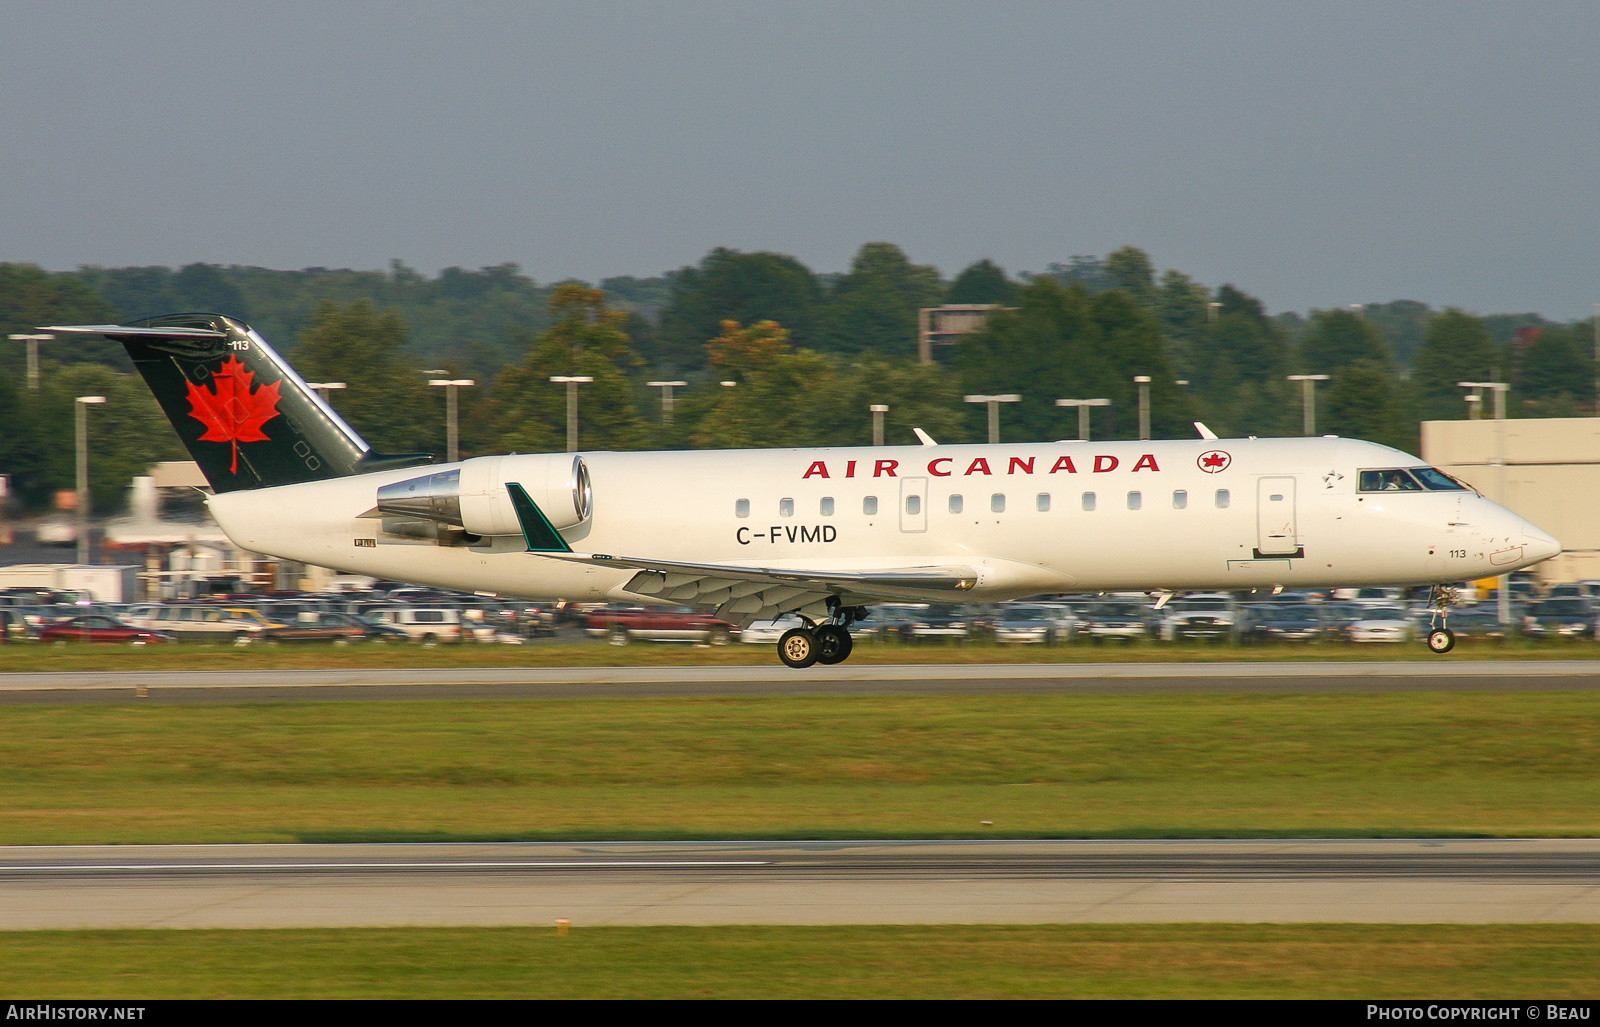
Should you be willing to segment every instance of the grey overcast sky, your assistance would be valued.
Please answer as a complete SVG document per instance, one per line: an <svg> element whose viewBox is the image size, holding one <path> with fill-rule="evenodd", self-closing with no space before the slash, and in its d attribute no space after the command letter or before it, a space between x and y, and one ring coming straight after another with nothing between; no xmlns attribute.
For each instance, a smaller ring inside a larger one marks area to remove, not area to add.
<svg viewBox="0 0 1600 1027"><path fill-rule="evenodd" d="M1095 2L816 0L579 0L575 2L146 2L0 0L0 258L52 267L190 263L381 268L396 257L425 272L514 261L539 280L654 274L697 261L713 246L792 253L817 271L844 270L862 242L885 239L950 275L986 256L1017 272L1131 243L1210 286L1232 281L1279 311L1408 298L1484 312L1536 311L1563 320L1587 315L1600 290L1600 5L1573 0Z"/></svg>

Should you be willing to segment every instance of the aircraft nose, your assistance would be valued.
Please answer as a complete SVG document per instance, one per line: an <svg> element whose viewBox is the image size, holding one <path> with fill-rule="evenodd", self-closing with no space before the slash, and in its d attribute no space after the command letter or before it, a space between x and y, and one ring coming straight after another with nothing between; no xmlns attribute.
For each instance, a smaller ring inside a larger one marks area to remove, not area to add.
<svg viewBox="0 0 1600 1027"><path fill-rule="evenodd" d="M1541 561L1558 555L1562 550L1561 544L1540 529L1528 522L1524 522L1524 543L1529 561Z"/></svg>

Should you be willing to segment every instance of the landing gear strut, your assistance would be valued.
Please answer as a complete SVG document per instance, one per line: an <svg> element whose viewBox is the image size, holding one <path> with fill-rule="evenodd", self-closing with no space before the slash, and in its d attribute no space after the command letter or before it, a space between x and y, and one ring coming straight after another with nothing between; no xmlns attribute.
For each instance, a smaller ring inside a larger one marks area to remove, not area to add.
<svg viewBox="0 0 1600 1027"><path fill-rule="evenodd" d="M853 650L853 640L848 628L856 620L865 616L865 610L858 607L843 607L836 598L829 598L830 617L820 624L802 616L805 626L791 629L783 634L778 643L779 659L788 667L802 669L817 664L832 665L844 662Z"/></svg>
<svg viewBox="0 0 1600 1027"><path fill-rule="evenodd" d="M1459 593L1456 588L1443 585L1431 586L1428 603L1432 613L1426 644L1433 653L1442 655L1452 650L1455 644L1455 637L1453 632L1449 630L1447 625L1449 608L1457 604Z"/></svg>

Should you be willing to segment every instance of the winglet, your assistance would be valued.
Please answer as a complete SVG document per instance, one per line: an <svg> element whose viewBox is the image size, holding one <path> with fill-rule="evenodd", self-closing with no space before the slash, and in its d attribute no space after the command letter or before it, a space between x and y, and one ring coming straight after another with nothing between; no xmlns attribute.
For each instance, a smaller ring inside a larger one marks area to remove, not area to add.
<svg viewBox="0 0 1600 1027"><path fill-rule="evenodd" d="M922 446L937 446L936 441L921 428L914 428L913 431Z"/></svg>
<svg viewBox="0 0 1600 1027"><path fill-rule="evenodd" d="M506 487L524 536L528 552L548 552L572 553L571 547L559 534L520 484L508 481Z"/></svg>
<svg viewBox="0 0 1600 1027"><path fill-rule="evenodd" d="M1203 440L1217 440L1219 437L1203 423L1199 421L1192 422Z"/></svg>

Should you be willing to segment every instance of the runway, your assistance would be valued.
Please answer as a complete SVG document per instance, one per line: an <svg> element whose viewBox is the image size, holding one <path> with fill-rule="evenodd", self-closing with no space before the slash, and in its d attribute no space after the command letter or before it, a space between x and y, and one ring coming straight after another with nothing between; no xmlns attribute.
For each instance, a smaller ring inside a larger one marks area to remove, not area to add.
<svg viewBox="0 0 1600 1027"><path fill-rule="evenodd" d="M565 917L575 926L765 924L939 924L1222 921L1420 923L1600 922L1600 840L1422 840L1056 841L892 841L21 847L0 850L0 929L89 928L243 928L435 925L548 927Z"/></svg>
<svg viewBox="0 0 1600 1027"><path fill-rule="evenodd" d="M438 668L306 670L0 673L0 703L312 701L345 699L659 697L826 695L1012 695L1083 694L1581 690L1600 689L1600 660L1476 661L1440 659L1423 661L846 665L796 671L781 666Z"/></svg>

